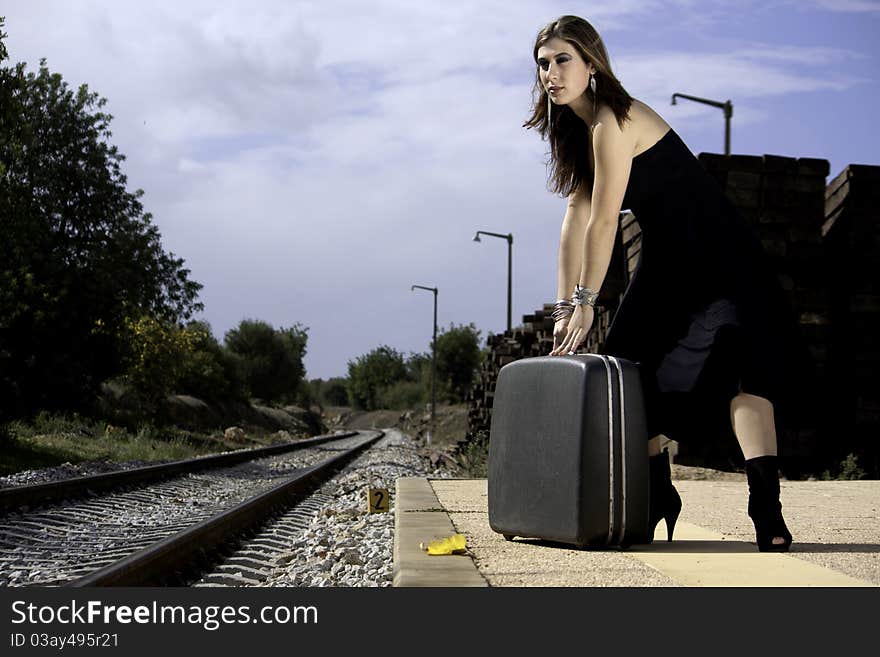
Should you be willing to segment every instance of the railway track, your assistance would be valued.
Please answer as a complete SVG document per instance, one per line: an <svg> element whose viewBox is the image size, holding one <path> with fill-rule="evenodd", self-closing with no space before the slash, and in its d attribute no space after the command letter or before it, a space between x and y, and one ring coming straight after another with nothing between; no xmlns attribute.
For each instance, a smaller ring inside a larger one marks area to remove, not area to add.
<svg viewBox="0 0 880 657"><path fill-rule="evenodd" d="M253 460L261 457L301 450L342 438L353 436L358 432L344 432L259 448L247 449L167 463L116 471L90 476L78 477L45 483L0 488L0 513L27 508L53 501L85 497L98 492L159 481L179 475Z"/></svg>
<svg viewBox="0 0 880 657"><path fill-rule="evenodd" d="M136 489L50 504L46 500L84 496L91 486L132 485L123 472L78 479L78 489L60 493L61 487L45 484L18 488L30 490L34 497L18 497L24 502L13 512L7 500L7 514L0 516L0 585L15 586L43 585L96 586L181 585L195 582L244 537L252 538L267 518L281 516L295 523L297 511L289 508L384 435L372 430L297 442L297 449L270 455L263 450L252 450L251 459L232 465L206 464L200 458L195 470L156 472L152 467L149 476L162 479L156 483L142 484ZM254 549L280 550L284 530L273 539L256 540ZM254 554L238 556L240 568L250 568L261 561ZM145 474L128 470L136 482ZM240 462L246 454L234 453ZM210 578L201 583L211 585Z"/></svg>

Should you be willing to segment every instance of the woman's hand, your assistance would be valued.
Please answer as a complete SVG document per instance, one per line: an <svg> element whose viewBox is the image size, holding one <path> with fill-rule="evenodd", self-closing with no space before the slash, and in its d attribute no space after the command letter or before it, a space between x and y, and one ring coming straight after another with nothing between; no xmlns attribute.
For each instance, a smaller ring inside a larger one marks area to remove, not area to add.
<svg viewBox="0 0 880 657"><path fill-rule="evenodd" d="M577 305L573 314L567 321L566 334L560 343L557 342L557 328L561 322L557 322L554 328L554 349L549 355L568 355L575 352L585 341L594 321L594 307L587 305Z"/></svg>
<svg viewBox="0 0 880 657"><path fill-rule="evenodd" d="M560 348L567 335L567 327L572 316L567 316L555 322L553 332L553 346L549 355L556 355L556 350Z"/></svg>

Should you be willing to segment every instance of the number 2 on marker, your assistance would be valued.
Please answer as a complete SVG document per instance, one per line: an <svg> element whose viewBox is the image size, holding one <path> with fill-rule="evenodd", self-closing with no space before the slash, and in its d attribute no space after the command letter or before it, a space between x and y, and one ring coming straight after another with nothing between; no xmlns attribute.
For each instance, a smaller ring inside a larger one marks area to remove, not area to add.
<svg viewBox="0 0 880 657"><path fill-rule="evenodd" d="M381 512L385 512L389 511L389 494L387 489L378 489L370 488L368 491L368 509L370 513Z"/></svg>

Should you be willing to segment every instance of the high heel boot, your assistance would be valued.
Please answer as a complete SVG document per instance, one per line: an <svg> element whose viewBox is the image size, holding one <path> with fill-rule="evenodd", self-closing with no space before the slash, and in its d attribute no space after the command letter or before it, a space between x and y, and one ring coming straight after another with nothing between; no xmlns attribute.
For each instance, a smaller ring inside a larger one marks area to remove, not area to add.
<svg viewBox="0 0 880 657"><path fill-rule="evenodd" d="M786 526L781 512L780 493L777 456L766 455L746 460L745 465L749 489L748 514L754 523L758 548L762 552L788 552L792 541L792 536ZM777 544L773 542L773 538L782 538L784 542Z"/></svg>
<svg viewBox="0 0 880 657"><path fill-rule="evenodd" d="M650 525L650 534L652 538L657 525L661 519L665 519L667 531L667 540L671 542L675 525L681 510L681 499L671 480L670 464L668 450L664 449L661 454L649 457L650 489L649 519Z"/></svg>

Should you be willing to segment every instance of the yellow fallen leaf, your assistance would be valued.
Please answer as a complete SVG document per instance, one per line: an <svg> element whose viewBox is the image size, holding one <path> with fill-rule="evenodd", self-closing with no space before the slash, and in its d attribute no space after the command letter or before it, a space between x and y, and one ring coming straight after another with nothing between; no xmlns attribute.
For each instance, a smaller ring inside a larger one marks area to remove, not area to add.
<svg viewBox="0 0 880 657"><path fill-rule="evenodd" d="M466 545L466 537L462 534L455 534L448 537L435 540L431 542L427 545L427 551L429 555L448 555L457 552L465 551Z"/></svg>

